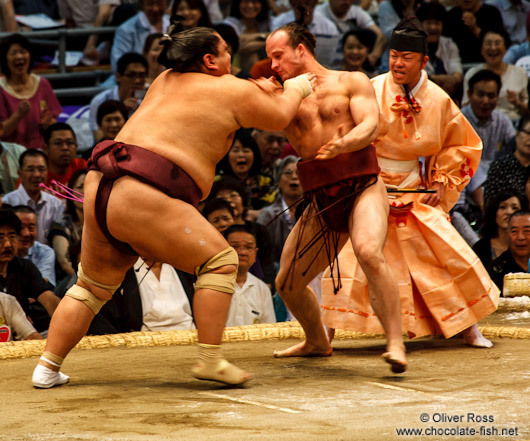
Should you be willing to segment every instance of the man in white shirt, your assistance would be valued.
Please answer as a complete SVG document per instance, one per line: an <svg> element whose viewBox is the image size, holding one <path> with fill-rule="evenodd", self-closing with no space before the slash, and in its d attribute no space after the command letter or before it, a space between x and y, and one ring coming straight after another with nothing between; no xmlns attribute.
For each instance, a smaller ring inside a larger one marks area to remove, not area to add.
<svg viewBox="0 0 530 441"><path fill-rule="evenodd" d="M96 316L87 333L99 335L137 331L157 331L195 329L191 306L193 299L193 285L191 276L178 270L167 264L158 262L148 265L142 258L138 258L133 267L128 271L122 284L113 297Z"/></svg>
<svg viewBox="0 0 530 441"><path fill-rule="evenodd" d="M256 259L257 249L255 236L250 226L244 225L232 225L226 230L224 235L228 242L237 252L239 259L238 270L235 287L235 292L232 297L226 326L241 326L262 323L275 323L276 319L274 309L271 292L267 285L249 272L249 268L253 265Z"/></svg>
<svg viewBox="0 0 530 441"><path fill-rule="evenodd" d="M52 222L60 217L63 213L65 206L60 199L50 194L41 191L40 184L44 184L46 180L48 171L46 155L42 151L35 149L30 149L21 154L19 161L19 175L21 183L18 189L11 192L3 196L3 203L13 206L22 205L26 205L32 208L37 214L39 229L36 240L42 243L47 243L47 236Z"/></svg>

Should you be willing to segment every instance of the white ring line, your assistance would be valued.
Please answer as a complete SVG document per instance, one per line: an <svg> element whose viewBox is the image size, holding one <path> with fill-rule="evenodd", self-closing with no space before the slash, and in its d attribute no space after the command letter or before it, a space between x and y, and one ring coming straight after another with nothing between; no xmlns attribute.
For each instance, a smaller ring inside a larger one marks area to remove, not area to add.
<svg viewBox="0 0 530 441"><path fill-rule="evenodd" d="M245 399L237 398L211 392L199 392L199 394L228 400L238 402L240 403L253 405L270 409L277 410L282 412L296 414L302 411L286 408L284 408L269 404L259 402Z"/></svg>
<svg viewBox="0 0 530 441"><path fill-rule="evenodd" d="M409 388L385 384L381 383L373 382L366 381L368 382L365 383L377 386L383 388L395 390L404 391L414 392L425 393L425 392Z"/></svg>
<svg viewBox="0 0 530 441"><path fill-rule="evenodd" d="M425 391L397 386L381 383L367 381L364 383L369 384L383 388L388 389L400 391L411 392L423 394L428 395L434 398L435 397L441 400L443 400L447 398L447 397L440 395L438 395L436 391L431 392L429 391Z"/></svg>

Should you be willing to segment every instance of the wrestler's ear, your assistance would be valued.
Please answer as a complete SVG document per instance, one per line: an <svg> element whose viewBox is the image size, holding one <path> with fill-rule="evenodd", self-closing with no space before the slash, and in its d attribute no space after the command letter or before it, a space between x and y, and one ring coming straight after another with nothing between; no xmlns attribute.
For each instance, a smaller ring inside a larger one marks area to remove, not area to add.
<svg viewBox="0 0 530 441"><path fill-rule="evenodd" d="M205 54L203 57L203 62L206 69L211 70L217 70L218 68L214 55L210 54Z"/></svg>
<svg viewBox="0 0 530 441"><path fill-rule="evenodd" d="M306 49L304 45L300 43L296 48L296 53L297 51L298 55L301 55L305 53Z"/></svg>

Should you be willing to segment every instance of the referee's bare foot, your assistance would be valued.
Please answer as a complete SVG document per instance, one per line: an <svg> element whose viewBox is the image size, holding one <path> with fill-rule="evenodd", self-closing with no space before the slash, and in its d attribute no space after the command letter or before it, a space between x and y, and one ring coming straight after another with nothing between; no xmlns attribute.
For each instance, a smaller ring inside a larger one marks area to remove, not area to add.
<svg viewBox="0 0 530 441"><path fill-rule="evenodd" d="M477 348L490 348L494 345L491 341L484 337L478 328L477 323L462 332L464 343L470 346Z"/></svg>
<svg viewBox="0 0 530 441"><path fill-rule="evenodd" d="M385 361L390 364L391 369L393 373L403 373L406 371L408 363L406 359L406 354L404 345L400 346L387 347L388 351L381 355Z"/></svg>
<svg viewBox="0 0 530 441"><path fill-rule="evenodd" d="M322 347L317 346L310 344L306 341L302 342L284 350L274 352L274 358L295 357L327 357L332 355L333 350L329 342Z"/></svg>

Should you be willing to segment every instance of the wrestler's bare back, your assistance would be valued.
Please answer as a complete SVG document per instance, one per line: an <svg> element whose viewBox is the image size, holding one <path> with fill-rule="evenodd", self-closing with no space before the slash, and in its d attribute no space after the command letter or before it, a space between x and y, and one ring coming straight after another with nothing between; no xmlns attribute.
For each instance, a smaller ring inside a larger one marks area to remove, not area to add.
<svg viewBox="0 0 530 441"><path fill-rule="evenodd" d="M231 145L234 132L242 126L261 128L268 126L284 126L275 130L282 130L293 117L298 107L298 101L291 98L274 96L266 93L253 83L227 75L219 77L202 73L179 73L166 69L151 85L141 105L130 118L116 137L117 141L136 145L154 152L174 162L188 173L202 190L204 197L209 193L215 174L215 165L228 151ZM287 107L280 115L276 111L280 102Z"/></svg>
<svg viewBox="0 0 530 441"><path fill-rule="evenodd" d="M302 102L296 116L285 130L286 135L293 147L304 160L315 158L319 149L333 138L339 126L343 126L343 132L348 133L365 119L365 115L375 119L374 123L376 127L379 116L379 110L371 84L364 74L356 72L346 72L323 69L324 74L316 74L316 86L314 92ZM361 141L353 150L365 147L373 140L369 138L367 142Z"/></svg>

